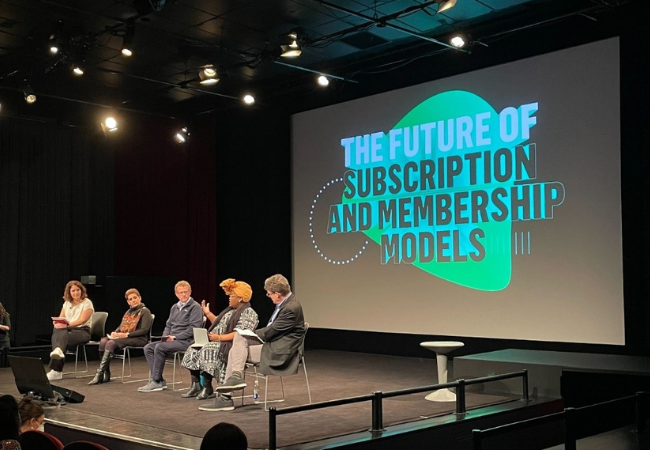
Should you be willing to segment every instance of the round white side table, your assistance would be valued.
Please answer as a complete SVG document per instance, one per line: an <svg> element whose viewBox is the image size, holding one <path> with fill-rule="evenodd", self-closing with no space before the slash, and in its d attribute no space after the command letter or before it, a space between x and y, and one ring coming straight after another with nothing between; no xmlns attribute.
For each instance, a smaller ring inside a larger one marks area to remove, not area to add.
<svg viewBox="0 0 650 450"><path fill-rule="evenodd" d="M444 384L448 382L448 370L447 366L448 360L447 354L455 350L464 346L464 343L456 341L430 341L426 342L423 342L419 345L436 353L438 378L438 384ZM440 389L429 394L424 398L429 401L448 402L456 401L456 394L445 388L446 389Z"/></svg>

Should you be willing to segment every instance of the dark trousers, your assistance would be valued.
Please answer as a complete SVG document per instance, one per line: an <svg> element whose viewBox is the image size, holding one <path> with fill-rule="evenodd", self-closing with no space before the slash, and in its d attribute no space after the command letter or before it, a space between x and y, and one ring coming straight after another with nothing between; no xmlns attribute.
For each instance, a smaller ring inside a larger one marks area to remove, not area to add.
<svg viewBox="0 0 650 450"><path fill-rule="evenodd" d="M65 355L66 349L72 349L79 345L84 344L90 341L90 329L86 327L82 328L62 329L54 329L52 336L52 348L53 350L59 346ZM65 359L51 359L49 365L50 369L60 372L63 370Z"/></svg>
<svg viewBox="0 0 650 450"><path fill-rule="evenodd" d="M144 349L145 356L149 366L152 380L160 382L163 378L162 375L166 356L171 355L178 351L185 351L191 343L191 341L175 341L164 342L160 341L150 343L145 346Z"/></svg>

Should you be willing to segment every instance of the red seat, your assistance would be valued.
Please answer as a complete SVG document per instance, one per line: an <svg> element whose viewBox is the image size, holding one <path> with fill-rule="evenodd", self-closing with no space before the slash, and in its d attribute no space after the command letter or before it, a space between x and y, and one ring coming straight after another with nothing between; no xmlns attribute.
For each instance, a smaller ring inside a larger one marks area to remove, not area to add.
<svg viewBox="0 0 650 450"><path fill-rule="evenodd" d="M42 432L37 430L31 430L25 432L20 435L21 448L24 450L62 450L64 447L63 443L56 437L46 432Z"/></svg>
<svg viewBox="0 0 650 450"><path fill-rule="evenodd" d="M89 441L75 441L64 446L62 450L111 450L106 447L97 443Z"/></svg>

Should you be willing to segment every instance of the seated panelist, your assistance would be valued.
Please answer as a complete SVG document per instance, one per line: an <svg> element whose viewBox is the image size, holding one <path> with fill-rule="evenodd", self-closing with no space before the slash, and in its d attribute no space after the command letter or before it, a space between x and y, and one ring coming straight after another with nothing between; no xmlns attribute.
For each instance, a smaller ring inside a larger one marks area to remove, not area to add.
<svg viewBox="0 0 650 450"><path fill-rule="evenodd" d="M297 373L300 359L300 347L305 331L302 307L291 291L290 284L284 276L277 274L266 279L264 285L266 294L276 306L274 311L266 327L255 329L256 337L245 337L238 333L234 337L232 347L228 355L225 383L215 389L220 393L216 397L214 403L200 404L199 409L205 411L226 411L234 409L234 403L229 392L246 388L243 378L246 362L259 363L260 374L284 376Z"/></svg>
<svg viewBox="0 0 650 450"><path fill-rule="evenodd" d="M62 373L65 360L65 354L66 350L89 342L91 337L90 331L94 308L92 302L87 296L86 288L80 281L72 280L67 283L64 292L64 302L57 321L53 319L52 347L49 366L51 370L47 374L48 380L62 380Z"/></svg>
<svg viewBox="0 0 650 450"><path fill-rule="evenodd" d="M152 314L142 301L139 291L134 288L126 290L125 297L129 307L124 315L120 324L116 330L100 340L99 349L103 354L99 367L94 377L88 384L93 385L109 382L111 377L110 368L110 362L117 350L120 350L127 346L135 346L144 347L149 341L150 330L152 325Z"/></svg>
<svg viewBox="0 0 650 450"><path fill-rule="evenodd" d="M172 355L176 352L185 351L193 341L193 328L201 328L203 315L200 304L191 297L191 285L186 281L179 281L175 286L175 294L179 301L172 306L160 341L152 342L144 346L144 351L151 375L149 382L137 391L147 393L161 391L167 387L166 382L163 377L163 373L166 357Z"/></svg>
<svg viewBox="0 0 650 450"><path fill-rule="evenodd" d="M204 300L200 304L205 316L212 324L208 331L209 343L200 348L189 347L186 352L181 365L190 371L192 382L190 390L180 396L184 398L196 397L200 400L213 397L212 379L216 377L218 385L224 383L228 356L235 334L234 328L254 330L258 323L258 315L250 305L252 290L248 283L230 278L219 284L229 297L229 306L222 311L216 316L210 311Z"/></svg>

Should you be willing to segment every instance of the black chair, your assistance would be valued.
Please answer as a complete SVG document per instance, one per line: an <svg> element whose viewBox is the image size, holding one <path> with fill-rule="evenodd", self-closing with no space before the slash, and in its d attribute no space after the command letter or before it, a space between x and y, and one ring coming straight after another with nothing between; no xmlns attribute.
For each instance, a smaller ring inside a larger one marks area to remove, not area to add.
<svg viewBox="0 0 650 450"><path fill-rule="evenodd" d="M87 345L94 345L98 347L101 337L105 336L105 327L108 315L108 312L93 312L91 320L91 340L87 343L78 345L74 350L67 350L66 355L75 356L75 364L74 371L70 372L64 372L64 374L73 374L88 373L88 364L86 348ZM83 358L85 365L85 370L78 370L78 365L80 354L80 348L83 352ZM90 376L89 374L84 376Z"/></svg>
<svg viewBox="0 0 650 450"><path fill-rule="evenodd" d="M64 446L62 450L110 450L110 449L100 444L94 442L88 441L75 441Z"/></svg>
<svg viewBox="0 0 650 450"><path fill-rule="evenodd" d="M264 409L268 412L268 403L283 402L285 401L285 396L283 376L279 376L280 379L282 394L281 398L270 400L268 398L268 385L269 375L265 375L258 372L259 363L254 363L250 361L246 361L246 368L244 372L244 379L247 373L253 377L256 383L261 379L263 379L265 384L264 391ZM309 326L309 322L304 323L305 332L300 343L299 350L299 356L300 360L299 364L303 369L305 379L309 402L311 405L312 401L310 388L304 356L304 343ZM242 394L241 398L243 406L245 396Z"/></svg>
<svg viewBox="0 0 650 450"><path fill-rule="evenodd" d="M128 383L145 381L148 379L143 379L124 381L124 378L129 378L132 376L131 359L131 351L136 350L144 351L144 346L127 346L122 349L122 354L116 354L112 357L115 359L121 359L123 362L122 368L121 383ZM152 341L153 322L155 318L155 314L151 314L152 318L151 327L149 333L148 344ZM125 369L128 360L129 374L125 376Z"/></svg>

